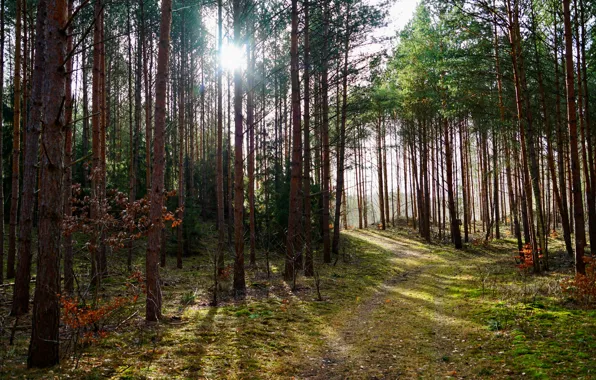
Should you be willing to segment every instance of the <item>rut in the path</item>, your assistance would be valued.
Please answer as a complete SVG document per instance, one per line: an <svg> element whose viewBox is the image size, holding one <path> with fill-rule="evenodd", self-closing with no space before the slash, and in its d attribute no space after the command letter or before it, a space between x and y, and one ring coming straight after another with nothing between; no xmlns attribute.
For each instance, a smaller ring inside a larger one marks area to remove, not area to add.
<svg viewBox="0 0 596 380"><path fill-rule="evenodd" d="M462 362L465 358L460 348L477 330L466 321L462 321L457 315L457 307L453 306L453 300L447 302L445 289L449 284L449 278L457 273L458 269L417 245L404 240L394 240L369 231L348 233L351 235L395 254L391 262L397 274L383 283L372 296L364 300L349 314L345 314L336 327L326 332L326 351L323 356L312 362L314 366L304 373L302 378L319 379L369 378L442 378L450 374L465 372L469 369L469 363Z"/></svg>

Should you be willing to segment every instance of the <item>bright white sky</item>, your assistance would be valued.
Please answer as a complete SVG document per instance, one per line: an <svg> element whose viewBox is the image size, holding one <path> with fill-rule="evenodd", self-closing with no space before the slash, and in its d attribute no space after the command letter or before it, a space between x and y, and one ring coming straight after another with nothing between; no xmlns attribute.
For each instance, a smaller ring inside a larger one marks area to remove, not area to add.
<svg viewBox="0 0 596 380"><path fill-rule="evenodd" d="M381 36L388 36L392 37L395 36L396 31L402 29L412 17L417 5L420 1L416 0L393 0L388 17L388 25L384 28L380 29L376 35ZM382 0L370 0L370 4L378 4L382 2Z"/></svg>

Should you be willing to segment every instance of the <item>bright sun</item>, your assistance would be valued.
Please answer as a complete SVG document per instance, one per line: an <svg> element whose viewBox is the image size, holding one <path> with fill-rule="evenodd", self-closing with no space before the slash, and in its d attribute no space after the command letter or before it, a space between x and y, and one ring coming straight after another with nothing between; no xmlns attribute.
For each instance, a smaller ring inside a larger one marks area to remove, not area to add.
<svg viewBox="0 0 596 380"><path fill-rule="evenodd" d="M222 46L221 58L221 64L224 69L232 71L238 68L246 68L246 60L245 49L231 44L226 44Z"/></svg>

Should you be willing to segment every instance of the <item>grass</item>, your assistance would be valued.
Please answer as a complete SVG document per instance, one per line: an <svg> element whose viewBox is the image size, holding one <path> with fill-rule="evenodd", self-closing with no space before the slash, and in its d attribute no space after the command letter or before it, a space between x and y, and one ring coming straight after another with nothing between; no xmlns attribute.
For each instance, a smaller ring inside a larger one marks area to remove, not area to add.
<svg viewBox="0 0 596 380"><path fill-rule="evenodd" d="M596 350L596 312L580 308L561 293L557 283L571 271L565 256L554 256L552 272L541 276L526 275L516 268L512 258L516 245L509 239L493 241L486 245L467 245L465 251L457 251L446 245L424 243L409 228L344 233L341 253L335 265L316 264L320 276L322 301L318 301L313 279L299 277L295 292L281 280L282 256L271 255L271 279L263 266L247 270L247 297L242 300L233 300L229 290L231 284L224 281L219 306L211 307L211 258L215 241L205 235L193 256L184 258L184 269L176 269L172 258L162 272L165 319L158 324L145 324L143 299L120 310L110 318L106 326L108 337L76 351L78 358L69 357L51 371L54 376L89 379L100 378L138 379L143 378L211 378L274 379L294 376L320 378L459 378L593 378L596 366L592 359ZM18 322L13 346L6 344L15 319L7 317L0 323L0 378L47 378L50 372L25 369L27 346L30 333L28 317ZM101 293L105 300L125 293L124 251L113 257L110 277L104 283ZM0 315L6 315L10 293L7 287L0 289ZM560 241L551 241L552 253L560 249ZM84 270L85 262L81 260L79 269Z"/></svg>
<svg viewBox="0 0 596 380"><path fill-rule="evenodd" d="M63 360L61 366L53 369L53 373L81 378L111 377L122 378L181 378L196 377L255 378L276 378L288 373L298 373L309 355L318 356L323 348L323 331L334 319L358 303L356 293L362 298L368 297L395 270L387 263L392 254L367 245L356 239L347 239L345 243L346 255L334 265L317 265L321 280L322 301L316 301L314 279L299 278L295 293L280 278L280 271L283 267L281 257L271 257L272 279L267 279L263 267L247 270L247 298L237 302L230 297L229 283L224 283L219 307L208 306L211 299L210 286L211 278L210 258L203 254L185 258L183 270L173 268L175 259L169 258L168 266L162 270L165 320L158 325L146 325L143 320L144 306L142 296L137 303L126 307L110 320L105 330L111 331L106 338L81 350L79 360ZM15 345L9 347L7 341L14 319L10 318L4 321L1 346L8 349L1 354L0 377L43 378L47 376L47 371L26 370L25 365L29 333L28 316L21 319L16 334ZM125 290L126 274L120 263L111 269L112 274L103 284L102 297L106 299L122 294ZM7 301L12 295L4 288L0 296ZM131 319L116 329L112 328L132 315ZM204 247L212 247L215 241L203 241ZM5 308L1 315L9 314Z"/></svg>

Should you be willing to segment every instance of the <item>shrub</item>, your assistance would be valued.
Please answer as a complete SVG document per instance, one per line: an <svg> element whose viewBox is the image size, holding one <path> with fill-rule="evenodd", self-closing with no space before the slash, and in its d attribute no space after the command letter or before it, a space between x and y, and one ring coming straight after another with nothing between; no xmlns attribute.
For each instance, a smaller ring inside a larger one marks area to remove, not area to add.
<svg viewBox="0 0 596 380"><path fill-rule="evenodd" d="M596 267L593 259L589 257L584 257L583 259L586 264L586 275L576 273L575 277L566 279L561 282L561 287L563 292L569 294L569 296L585 306L593 306L596 302Z"/></svg>

